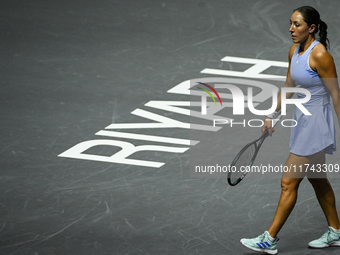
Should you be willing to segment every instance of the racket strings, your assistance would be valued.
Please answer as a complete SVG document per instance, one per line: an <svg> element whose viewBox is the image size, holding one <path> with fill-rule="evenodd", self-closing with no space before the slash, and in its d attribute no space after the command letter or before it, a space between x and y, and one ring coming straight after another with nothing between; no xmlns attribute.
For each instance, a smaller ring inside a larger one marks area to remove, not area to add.
<svg viewBox="0 0 340 255"><path fill-rule="evenodd" d="M232 183L236 183L242 176L244 173L245 167L250 165L256 152L256 148L255 144L251 144L251 145L247 147L233 165L236 166L231 169L232 173L230 175L230 179Z"/></svg>

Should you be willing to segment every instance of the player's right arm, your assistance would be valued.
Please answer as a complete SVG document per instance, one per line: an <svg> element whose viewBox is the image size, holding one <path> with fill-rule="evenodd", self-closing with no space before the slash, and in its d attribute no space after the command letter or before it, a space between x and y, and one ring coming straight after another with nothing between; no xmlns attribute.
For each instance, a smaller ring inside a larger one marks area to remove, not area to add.
<svg viewBox="0 0 340 255"><path fill-rule="evenodd" d="M285 83L283 87L295 87L295 85L291 78L290 72L291 62L292 57L298 45L299 44L293 44L290 49L289 52L289 64ZM264 120L264 124L262 127L262 133L264 133L267 128L268 130L268 132L271 137L273 131L271 127L272 127L272 123L270 119L271 118L266 117ZM275 110L277 113L281 108L281 89L280 91L277 98L277 106ZM292 97L295 94L293 93L287 93L286 96L287 99Z"/></svg>

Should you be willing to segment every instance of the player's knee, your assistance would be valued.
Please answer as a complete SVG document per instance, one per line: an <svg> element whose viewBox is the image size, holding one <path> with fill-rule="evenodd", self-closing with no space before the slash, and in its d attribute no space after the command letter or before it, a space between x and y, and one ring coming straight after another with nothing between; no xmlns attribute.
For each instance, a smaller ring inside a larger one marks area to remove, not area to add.
<svg viewBox="0 0 340 255"><path fill-rule="evenodd" d="M282 178L281 181L281 187L282 191L287 192L292 191L296 191L298 189L300 182L300 180L295 178Z"/></svg>
<svg viewBox="0 0 340 255"><path fill-rule="evenodd" d="M312 185L315 188L322 189L328 186L329 184L328 180L325 178L308 178L308 180Z"/></svg>

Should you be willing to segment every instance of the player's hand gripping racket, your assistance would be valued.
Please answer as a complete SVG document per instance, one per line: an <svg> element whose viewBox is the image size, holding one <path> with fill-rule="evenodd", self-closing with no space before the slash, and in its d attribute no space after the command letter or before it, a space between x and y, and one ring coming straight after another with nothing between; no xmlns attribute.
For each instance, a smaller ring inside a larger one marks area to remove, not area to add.
<svg viewBox="0 0 340 255"><path fill-rule="evenodd" d="M241 182L248 172L249 171L245 171L247 168L252 166L254 162L260 148L266 137L269 135L268 130L264 130L266 131L261 135L261 137L251 142L244 146L236 156L232 162L230 166L230 170L229 170L227 178L228 182L231 186L234 186ZM280 113L282 112L280 110L272 119L272 120L276 120L273 127L271 128L274 128L277 123L278 123L280 118L282 117Z"/></svg>

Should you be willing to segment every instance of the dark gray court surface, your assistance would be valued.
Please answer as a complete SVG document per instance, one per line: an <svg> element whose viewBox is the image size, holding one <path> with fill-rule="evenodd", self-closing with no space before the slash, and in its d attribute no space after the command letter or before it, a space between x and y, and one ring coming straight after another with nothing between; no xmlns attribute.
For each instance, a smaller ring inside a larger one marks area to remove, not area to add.
<svg viewBox="0 0 340 255"><path fill-rule="evenodd" d="M214 76L200 71L207 68L224 70L245 71L250 65L229 63L220 60L226 56L286 62L291 41L288 30L291 11L300 5L309 4L317 8L329 26L330 50L338 67L340 63L339 3L335 1L198 1L116 0L32 1L2 0L0 4L1 22L1 65L0 110L1 132L0 219L0 254L13 255L77 254L82 255L127 254L254 254L239 243L240 238L257 236L269 227L280 193L280 178L246 178L238 187L229 187L224 178L216 179L191 178L189 170L189 130L185 128L154 127L149 123L161 123L163 117L189 123L189 116L144 105L153 100L176 101L189 101L189 96L166 92L179 84L190 79ZM328 225L306 179L301 186L297 205L280 234L279 254L339 254L340 249L332 248L321 250L307 249L307 242L322 235ZM264 146L259 159L278 164L283 164L289 151L288 144L289 130L282 128ZM222 148L221 155L232 158L236 150L251 138L258 135L258 129L246 134L240 129L227 131L225 140L215 143ZM100 146L89 146L83 154L101 156L100 161L58 156L74 146L89 141ZM121 161L110 157L121 149L111 144L118 141L127 148L127 159L165 163L160 167L148 167ZM124 124L128 123L148 123L144 125L107 128L111 124ZM340 180L335 178L331 182L335 192L339 196ZM284 75L286 70L271 68L266 74ZM132 153L140 145L153 145L153 149ZM327 162L338 163L339 155L338 150ZM142 118L142 113L153 114L154 119ZM117 133L95 134L100 131L121 132L119 138ZM156 142L156 136L170 138ZM227 138L234 139L232 148ZM104 158L118 162L102 162ZM202 137L209 136L209 132L202 132ZM168 152L170 147L179 151ZM131 134L123 138L122 132Z"/></svg>

